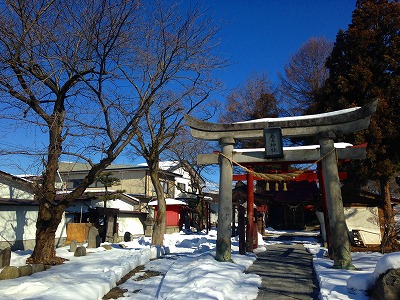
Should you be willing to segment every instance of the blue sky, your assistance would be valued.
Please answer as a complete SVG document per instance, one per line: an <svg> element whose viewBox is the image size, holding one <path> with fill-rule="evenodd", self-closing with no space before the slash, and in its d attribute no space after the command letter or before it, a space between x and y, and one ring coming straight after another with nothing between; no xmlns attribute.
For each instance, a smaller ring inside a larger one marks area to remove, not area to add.
<svg viewBox="0 0 400 300"><path fill-rule="evenodd" d="M355 6L355 1L347 0L320 0L316 1L304 0L230 0L206 1L206 5L211 5L210 9L222 26L221 35L221 52L230 59L231 65L220 72L221 79L229 90L241 84L254 72L266 72L274 84L277 80L277 74L283 72L283 68L290 58L309 38L324 36L333 42L339 29L346 29L351 20L351 16Z"/></svg>
<svg viewBox="0 0 400 300"><path fill-rule="evenodd" d="M267 72L273 84L277 84L277 74L283 71L284 66L292 55L310 38L324 36L333 42L339 29L346 29L351 20L351 16L355 6L355 0L333 0L329 1L321 0L239 0L202 0L202 5L209 8L210 13L214 16L217 23L221 26L219 51L229 60L230 65L222 70L218 71L218 77L225 85L226 90L214 95L219 101L223 101L230 90L240 86L253 72ZM8 162L3 159L0 170L18 174L21 170L12 166L24 164L23 160L12 163ZM128 157L123 155L114 162L130 164L144 161L145 160L132 162ZM23 139L32 139L32 132L17 135ZM9 139L6 143L13 143Z"/></svg>

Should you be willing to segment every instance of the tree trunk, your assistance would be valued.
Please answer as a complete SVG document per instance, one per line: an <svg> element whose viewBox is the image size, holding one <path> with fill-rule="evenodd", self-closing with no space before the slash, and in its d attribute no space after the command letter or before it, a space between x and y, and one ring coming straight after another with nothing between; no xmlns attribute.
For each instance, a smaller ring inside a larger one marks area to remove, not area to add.
<svg viewBox="0 0 400 300"><path fill-rule="evenodd" d="M163 189L159 180L158 173L158 169L154 170L150 167L150 177L157 196L158 209L153 230L152 239L152 245L158 245L163 246L164 236L166 232L166 203Z"/></svg>
<svg viewBox="0 0 400 300"><path fill-rule="evenodd" d="M39 210L36 225L36 241L34 250L32 256L28 259L29 263L58 264L62 263L64 259L56 257L55 246L55 233L62 219L66 206L56 200L56 192L55 185L56 175L58 168L58 161L62 151L62 138L61 136L65 114L63 103L59 97L55 111L48 121L49 133L49 141L47 162L43 178L42 185L36 189L36 193L39 204Z"/></svg>
<svg viewBox="0 0 400 300"><path fill-rule="evenodd" d="M63 263L64 259L56 256L55 246L56 232L59 225L62 219L63 214L65 210L65 206L63 205L51 206L48 202L44 202L39 206L39 210L37 222L36 227L36 242L34 250L32 255L27 261L27 263L32 264L36 264L40 263L48 265L54 265Z"/></svg>
<svg viewBox="0 0 400 300"><path fill-rule="evenodd" d="M196 208L196 210L198 214L198 218L197 231L200 232L204 229L204 225L205 209L205 203L204 196L201 194L200 193L197 197L198 201Z"/></svg>
<svg viewBox="0 0 400 300"><path fill-rule="evenodd" d="M383 199L384 221L384 233L381 244L381 252L384 253L388 251L396 251L397 245L396 236L395 223L393 209L391 202L390 185L389 178L383 176L380 180L381 195Z"/></svg>

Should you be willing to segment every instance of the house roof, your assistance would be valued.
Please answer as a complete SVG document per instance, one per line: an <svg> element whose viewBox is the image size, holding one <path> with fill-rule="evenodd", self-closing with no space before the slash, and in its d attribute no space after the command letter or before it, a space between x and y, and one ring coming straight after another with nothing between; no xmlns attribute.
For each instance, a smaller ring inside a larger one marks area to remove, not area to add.
<svg viewBox="0 0 400 300"><path fill-rule="evenodd" d="M180 200L180 199L197 200L198 195L194 193L186 192L182 192L178 194L178 196L174 199ZM203 197L205 201L213 201L213 198L209 196L205 196L205 194Z"/></svg>
<svg viewBox="0 0 400 300"><path fill-rule="evenodd" d="M31 181L26 179L19 176L17 176L1 171L0 172L0 182L11 186L16 187L27 192L33 193L34 187L34 183Z"/></svg>
<svg viewBox="0 0 400 300"><path fill-rule="evenodd" d="M38 204L34 197L34 184L32 181L1 171L0 172L0 183L4 184L11 187L18 189L27 193L31 195L31 198L26 199L26 195L22 198L14 198L13 196L5 198L0 198L0 205L23 205L27 206L32 205L36 205Z"/></svg>
<svg viewBox="0 0 400 300"><path fill-rule="evenodd" d="M194 176L201 182L199 183L205 184L204 180L187 160L183 160L185 161L162 161L159 163L160 169L171 172L173 172L175 175L174 171L178 170L180 168L189 173L189 175Z"/></svg>
<svg viewBox="0 0 400 300"><path fill-rule="evenodd" d="M166 200L166 205L186 205L184 206L188 205L184 202L180 200L169 198L164 199ZM157 206L158 204L157 200L155 200L150 202L147 204L150 206Z"/></svg>
<svg viewBox="0 0 400 300"><path fill-rule="evenodd" d="M0 198L0 205L13 205L32 206L39 205L37 201L38 200L30 199L16 199L4 198Z"/></svg>
<svg viewBox="0 0 400 300"><path fill-rule="evenodd" d="M363 190L359 191L353 191L349 189L345 189L347 190L342 190L343 198L343 202L345 205L356 204L361 204L369 206L379 206L383 205L383 203L382 196L378 193ZM395 205L400 204L400 199L395 197L391 196L391 201L393 205Z"/></svg>
<svg viewBox="0 0 400 300"><path fill-rule="evenodd" d="M84 194L83 194L78 198L74 200L86 200L103 196L105 193L105 189L97 189L93 190L87 189ZM109 190L106 192L110 195L116 195L117 198L137 203L141 203L139 199L135 197L125 193L121 193L117 191L113 190ZM62 194L63 195L70 193L70 191L57 191L57 194L58 198L62 198Z"/></svg>

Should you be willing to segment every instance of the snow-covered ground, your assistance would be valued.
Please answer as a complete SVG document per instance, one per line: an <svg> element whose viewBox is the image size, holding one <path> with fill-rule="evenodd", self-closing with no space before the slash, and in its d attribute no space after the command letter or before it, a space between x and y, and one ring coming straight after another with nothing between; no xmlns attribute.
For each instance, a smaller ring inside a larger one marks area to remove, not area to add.
<svg viewBox="0 0 400 300"><path fill-rule="evenodd" d="M33 299L37 300L50 299L95 299L100 299L126 274L139 265L144 265L144 270L139 272L119 287L126 291L121 299L255 299L262 279L257 275L243 272L256 260L256 254L239 255L237 239L232 239L232 263L215 261L216 231L212 230L209 234L173 234L165 236L165 248L150 247L148 238L140 238L130 242L113 244L111 250L107 250L103 247L88 250L88 255L83 257L74 257L67 247L57 249L57 255L69 259L65 264L53 267L48 270L17 279L0 281L0 299ZM400 252L383 256L377 253L353 253L353 263L358 271L353 271L332 269L333 262L325 257L326 249L320 247L313 233L306 237L296 238L290 242L302 243L314 256L314 266L320 286L320 299L369 299L363 291L379 274L392 267L400 268ZM22 266L30 252L17 252L12 254L11 265ZM145 270L162 272L160 275L137 281L133 280L144 274ZM261 242L258 251L262 251L272 243L280 242L271 238L267 243ZM284 232L269 231L270 235L279 235ZM162 259L152 260L162 255Z"/></svg>

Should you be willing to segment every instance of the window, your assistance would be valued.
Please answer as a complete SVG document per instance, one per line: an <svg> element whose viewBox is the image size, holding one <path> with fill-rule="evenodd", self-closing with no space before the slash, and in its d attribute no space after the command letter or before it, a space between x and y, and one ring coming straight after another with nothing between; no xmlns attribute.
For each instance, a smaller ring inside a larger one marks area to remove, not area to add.
<svg viewBox="0 0 400 300"><path fill-rule="evenodd" d="M167 194L168 194L168 182L164 181L160 181L160 183L162 187L164 193ZM155 192L155 189L153 185L152 186L152 191Z"/></svg>
<svg viewBox="0 0 400 300"><path fill-rule="evenodd" d="M74 179L72 180L71 180L73 188L74 188L78 187L81 183L83 179Z"/></svg>
<svg viewBox="0 0 400 300"><path fill-rule="evenodd" d="M189 185L191 186L191 192L196 193L197 192L197 188L193 185Z"/></svg>
<svg viewBox="0 0 400 300"><path fill-rule="evenodd" d="M168 194L168 182L164 181L161 181L161 184L163 188L163 192L166 194Z"/></svg>
<svg viewBox="0 0 400 300"><path fill-rule="evenodd" d="M93 187L100 188L104 188L104 184L102 183L98 180L97 180L90 186Z"/></svg>
<svg viewBox="0 0 400 300"><path fill-rule="evenodd" d="M183 183L177 183L178 190L183 192L186 191L186 185Z"/></svg>

